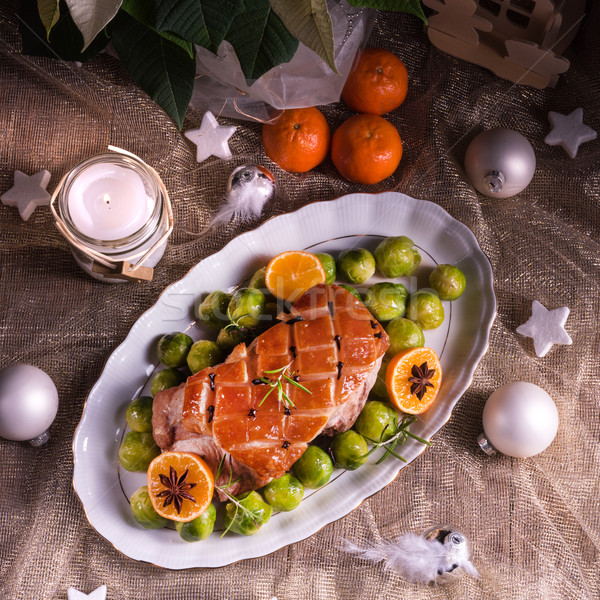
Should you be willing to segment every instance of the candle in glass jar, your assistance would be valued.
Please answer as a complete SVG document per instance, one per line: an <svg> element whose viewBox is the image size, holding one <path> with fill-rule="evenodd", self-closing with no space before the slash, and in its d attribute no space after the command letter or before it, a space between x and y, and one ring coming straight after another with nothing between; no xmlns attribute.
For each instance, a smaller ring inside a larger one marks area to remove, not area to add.
<svg viewBox="0 0 600 600"><path fill-rule="evenodd" d="M68 192L67 202L69 213L74 224L81 233L93 239L110 241L124 238L140 230L147 222L154 208L155 200L148 196L142 179L136 171L113 164L101 163L90 166L79 174L72 184Z"/></svg>

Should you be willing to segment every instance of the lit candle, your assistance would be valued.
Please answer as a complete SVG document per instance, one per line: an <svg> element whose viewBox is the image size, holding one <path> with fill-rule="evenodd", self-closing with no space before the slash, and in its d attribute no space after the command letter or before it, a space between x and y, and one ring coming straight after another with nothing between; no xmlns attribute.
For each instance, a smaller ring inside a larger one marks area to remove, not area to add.
<svg viewBox="0 0 600 600"><path fill-rule="evenodd" d="M134 170L107 163L89 165L73 182L68 192L67 205L73 223L81 233L93 239L110 241L124 238L140 230L148 220L154 208L155 199L148 197L142 178Z"/></svg>

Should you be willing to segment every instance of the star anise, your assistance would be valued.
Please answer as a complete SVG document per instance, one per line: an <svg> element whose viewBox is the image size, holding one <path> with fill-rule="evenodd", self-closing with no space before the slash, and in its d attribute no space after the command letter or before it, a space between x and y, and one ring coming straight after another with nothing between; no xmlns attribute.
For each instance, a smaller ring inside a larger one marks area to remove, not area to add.
<svg viewBox="0 0 600 600"><path fill-rule="evenodd" d="M411 394L415 394L419 400L422 400L427 390L427 387L434 387L430 380L435 374L435 369L429 369L426 361L421 366L413 365L411 370L412 376L408 378L408 381L412 383L410 390Z"/></svg>
<svg viewBox="0 0 600 600"><path fill-rule="evenodd" d="M195 499L188 491L197 485L186 481L189 474L188 468L179 478L173 466L170 466L170 473L169 477L163 474L159 474L160 480L166 489L157 494L157 497L165 498L163 508L173 503L179 515L182 508L183 500L186 499L196 503Z"/></svg>

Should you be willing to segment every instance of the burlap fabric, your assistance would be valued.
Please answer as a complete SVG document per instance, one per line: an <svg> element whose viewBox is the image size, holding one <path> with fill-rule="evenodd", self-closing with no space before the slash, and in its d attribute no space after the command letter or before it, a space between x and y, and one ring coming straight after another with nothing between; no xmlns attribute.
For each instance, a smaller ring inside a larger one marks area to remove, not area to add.
<svg viewBox="0 0 600 600"><path fill-rule="evenodd" d="M591 1L585 23L566 54L573 64L554 89L538 90L509 84L484 70L446 56L431 46L416 19L389 13L378 17L369 44L395 50L408 65L411 92L402 108L387 116L402 132L406 154L396 175L371 189L341 180L329 160L308 175L294 176L276 169L262 153L259 124L225 121L239 127L230 141L232 160L211 159L197 165L194 148L163 112L132 82L116 60L104 54L83 67L21 56L13 6L5 2L0 15L0 192L10 189L16 168L30 175L46 167L52 174L51 189L71 166L113 144L136 153L159 171L173 199L176 229L152 283L107 285L96 282L78 268L46 209L40 209L24 224L15 209L0 205L0 367L22 362L37 365L53 377L61 397L50 443L41 449L0 439L0 596L9 599L64 599L70 586L87 593L106 583L109 599L260 599L407 598L588 600L600 597L598 486L600 412L599 255L600 219L600 140L582 145L576 159L542 141L549 130L547 111L568 113L581 105L587 125L600 131L599 5ZM249 226L229 226L200 241L183 231L203 227L219 205L229 172L247 161L272 166L278 181L278 199L269 205L262 219L320 200L332 199L350 192L396 190L436 202L471 228L494 267L498 312L487 353L477 369L473 383L427 451L392 483L349 515L306 540L266 556L217 569L174 572L134 561L120 554L91 528L73 491L71 442L87 396L108 358L142 312L152 305L165 287ZM465 532L474 545L474 561L482 576L439 587L409 584L383 564L373 565L340 552L341 540L376 541L446 522ZM558 404L560 428L554 444L541 455L523 460L483 455L476 444L484 401L497 386L513 380L528 380L545 388ZM511 126L531 140L538 162L535 178L525 191L501 202L474 193L461 166L466 147L477 131L494 126ZM555 346L545 358L536 358L531 340L514 332L528 319L534 298L549 308L571 307L567 327L573 346ZM349 114L342 105L323 107L333 129ZM184 128L199 126L202 115L190 112Z"/></svg>

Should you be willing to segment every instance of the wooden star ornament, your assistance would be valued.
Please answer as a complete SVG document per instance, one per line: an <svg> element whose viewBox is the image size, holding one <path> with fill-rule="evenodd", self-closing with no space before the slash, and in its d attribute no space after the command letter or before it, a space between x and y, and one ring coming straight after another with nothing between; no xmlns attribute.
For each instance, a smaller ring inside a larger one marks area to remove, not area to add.
<svg viewBox="0 0 600 600"><path fill-rule="evenodd" d="M50 204L51 196L46 190L51 177L50 171L43 170L33 175L29 176L16 169L14 176L14 186L0 196L0 201L7 206L17 207L21 217L26 222L37 207Z"/></svg>
<svg viewBox="0 0 600 600"><path fill-rule="evenodd" d="M85 594L79 591L74 588L68 588L67 593L68 600L106 600L107 589L107 585L101 585L89 594Z"/></svg>
<svg viewBox="0 0 600 600"><path fill-rule="evenodd" d="M231 158L232 155L228 143L229 138L233 135L237 128L233 126L220 126L211 111L208 111L204 114L200 128L187 131L183 134L197 146L197 155L196 159L199 164L211 156L226 159Z"/></svg>

